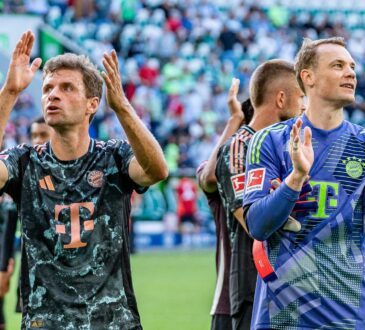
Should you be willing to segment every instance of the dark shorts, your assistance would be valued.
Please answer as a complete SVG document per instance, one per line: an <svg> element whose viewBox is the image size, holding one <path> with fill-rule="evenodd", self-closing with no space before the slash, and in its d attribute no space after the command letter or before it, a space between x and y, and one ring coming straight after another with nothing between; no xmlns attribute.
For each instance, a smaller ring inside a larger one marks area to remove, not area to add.
<svg viewBox="0 0 365 330"><path fill-rule="evenodd" d="M232 330L232 319L230 315L218 314L212 315L211 330Z"/></svg>
<svg viewBox="0 0 365 330"><path fill-rule="evenodd" d="M242 311L232 316L232 329L235 330L250 330L252 313L253 307L253 302L251 302L245 301L243 305L242 306Z"/></svg>

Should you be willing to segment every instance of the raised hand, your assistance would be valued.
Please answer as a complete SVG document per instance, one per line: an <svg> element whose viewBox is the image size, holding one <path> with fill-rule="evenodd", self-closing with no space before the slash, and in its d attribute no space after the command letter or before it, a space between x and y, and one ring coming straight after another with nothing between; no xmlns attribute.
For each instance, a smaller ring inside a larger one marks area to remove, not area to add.
<svg viewBox="0 0 365 330"><path fill-rule="evenodd" d="M35 39L34 34L30 31L24 32L21 38L18 42L12 54L11 60L9 68L4 86L9 93L16 95L20 94L29 85L40 66L42 61L40 58L36 58L30 65L30 56L33 45Z"/></svg>
<svg viewBox="0 0 365 330"><path fill-rule="evenodd" d="M113 110L117 112L120 108L129 104L124 92L121 79L119 70L119 66L116 52L113 49L110 54L104 53L102 62L106 72L102 72L102 76L106 84L107 88L107 100L109 105Z"/></svg>
<svg viewBox="0 0 365 330"><path fill-rule="evenodd" d="M289 151L290 155L293 165L294 171L301 176L308 176L310 170L312 166L314 159L314 154L311 140L312 136L311 130L308 126L304 130L304 136L303 141L301 141L300 134L302 126L302 119L298 118L292 128L290 135L290 142Z"/></svg>
<svg viewBox="0 0 365 330"><path fill-rule="evenodd" d="M228 99L227 101L231 116L241 117L241 121L245 120L244 119L244 115L241 109L241 103L238 101L237 96L239 88L240 80L236 78L233 78L232 81L231 86L229 90Z"/></svg>

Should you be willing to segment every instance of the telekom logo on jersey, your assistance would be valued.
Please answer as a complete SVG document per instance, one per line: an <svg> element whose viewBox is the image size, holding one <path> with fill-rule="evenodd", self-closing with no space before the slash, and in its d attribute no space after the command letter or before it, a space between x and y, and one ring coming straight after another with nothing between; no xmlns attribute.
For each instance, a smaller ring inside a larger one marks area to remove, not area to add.
<svg viewBox="0 0 365 330"><path fill-rule="evenodd" d="M80 203L74 203L67 205L55 205L55 217L56 221L59 221L59 216L62 210L69 209L71 222L71 240L69 244L65 244L64 247L65 249L85 247L87 243L81 241L81 233L82 229L86 231L92 231L94 228L94 219L88 219L83 221L83 228L81 228L80 209L85 207L90 213L90 218L94 212L94 204L91 202L82 202ZM56 224L56 232L60 234L66 234L66 226L63 224Z"/></svg>

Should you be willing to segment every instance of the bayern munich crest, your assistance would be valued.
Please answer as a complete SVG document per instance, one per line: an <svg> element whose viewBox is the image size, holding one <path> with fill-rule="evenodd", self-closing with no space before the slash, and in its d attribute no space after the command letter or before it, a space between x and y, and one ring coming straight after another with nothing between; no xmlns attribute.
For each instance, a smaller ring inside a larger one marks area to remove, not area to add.
<svg viewBox="0 0 365 330"><path fill-rule="evenodd" d="M87 177L87 181L89 184L91 186L95 188L99 188L102 186L104 179L104 174L102 171L98 171L96 170L90 172Z"/></svg>

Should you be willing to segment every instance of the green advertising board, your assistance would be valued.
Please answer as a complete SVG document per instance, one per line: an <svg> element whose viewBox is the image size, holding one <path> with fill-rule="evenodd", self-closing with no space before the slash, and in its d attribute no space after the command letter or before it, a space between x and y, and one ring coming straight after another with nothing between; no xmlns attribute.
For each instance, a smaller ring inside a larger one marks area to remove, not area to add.
<svg viewBox="0 0 365 330"><path fill-rule="evenodd" d="M54 56L61 54L64 52L64 48L60 41L52 34L52 32L44 29L40 29L40 56L42 59L43 63L44 63L49 59Z"/></svg>

